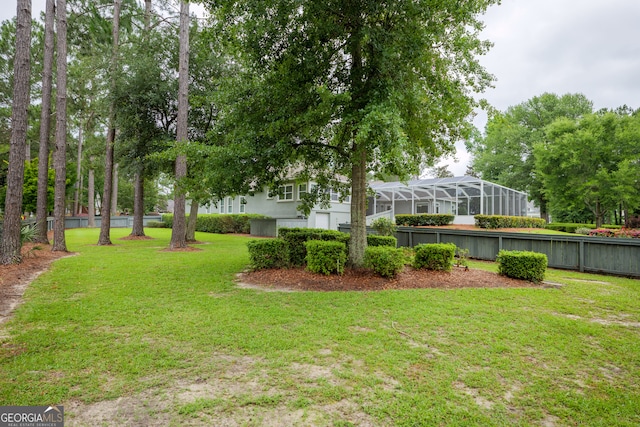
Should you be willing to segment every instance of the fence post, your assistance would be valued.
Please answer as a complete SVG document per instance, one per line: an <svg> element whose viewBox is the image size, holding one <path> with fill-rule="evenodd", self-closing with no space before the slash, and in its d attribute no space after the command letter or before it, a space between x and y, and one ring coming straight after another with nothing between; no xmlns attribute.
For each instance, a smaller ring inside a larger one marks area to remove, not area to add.
<svg viewBox="0 0 640 427"><path fill-rule="evenodd" d="M580 272L584 272L584 261L585 256L584 251L584 240L580 240L579 245L579 270Z"/></svg>

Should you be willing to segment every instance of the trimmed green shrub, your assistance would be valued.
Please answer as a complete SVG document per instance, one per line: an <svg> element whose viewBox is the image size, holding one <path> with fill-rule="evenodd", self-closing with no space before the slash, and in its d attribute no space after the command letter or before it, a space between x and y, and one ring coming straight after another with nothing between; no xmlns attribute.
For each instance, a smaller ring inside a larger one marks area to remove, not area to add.
<svg viewBox="0 0 640 427"><path fill-rule="evenodd" d="M149 221L146 226L148 228L169 228L167 224L165 222L157 221Z"/></svg>
<svg viewBox="0 0 640 427"><path fill-rule="evenodd" d="M305 242L312 240L333 241L343 242L347 246L350 236L348 233L344 233L334 230L317 229L307 228L291 228L293 229L279 228L279 235L287 242L289 250L290 262L294 265L301 266L305 265L307 252Z"/></svg>
<svg viewBox="0 0 640 427"><path fill-rule="evenodd" d="M421 244L414 247L414 254L413 267L417 269L425 268L431 270L438 270L449 271L452 269L456 248L455 244L449 243L443 243L439 244Z"/></svg>
<svg viewBox="0 0 640 427"><path fill-rule="evenodd" d="M364 267L371 269L377 274L383 277L394 277L403 270L405 258L403 250L399 248L384 246L374 246L365 248L364 261Z"/></svg>
<svg viewBox="0 0 640 427"><path fill-rule="evenodd" d="M248 249L252 268L256 270L275 268L286 268L289 264L289 260L287 244L283 239L257 239L247 242Z"/></svg>
<svg viewBox="0 0 640 427"><path fill-rule="evenodd" d="M388 246L393 248L397 247L397 238L391 236L371 235L367 235L367 245L371 247Z"/></svg>
<svg viewBox="0 0 640 427"><path fill-rule="evenodd" d="M396 224L389 218L381 217L374 220L371 226L376 232L379 236L393 236L397 230Z"/></svg>
<svg viewBox="0 0 640 427"><path fill-rule="evenodd" d="M308 270L315 273L320 273L328 275L334 272L342 275L347 258L346 245L344 242L332 241L310 240L305 243L307 254L306 258Z"/></svg>
<svg viewBox="0 0 640 427"><path fill-rule="evenodd" d="M585 227L579 227L575 229L575 233L577 234L584 235L589 235L592 230L591 228Z"/></svg>
<svg viewBox="0 0 640 427"><path fill-rule="evenodd" d="M548 262L546 254L526 251L511 251L501 250L498 254L497 258L498 266L498 273L508 277L536 282L541 282L544 278Z"/></svg>
<svg viewBox="0 0 640 427"><path fill-rule="evenodd" d="M535 218L520 216L487 215L475 215L474 217L476 226L480 228L487 229L512 228L544 228L547 224L545 220L541 218Z"/></svg>
<svg viewBox="0 0 640 427"><path fill-rule="evenodd" d="M395 216L396 224L402 226L443 226L452 223L454 219L454 215L450 214L403 214Z"/></svg>
<svg viewBox="0 0 640 427"><path fill-rule="evenodd" d="M198 214L196 224L196 231L201 232L222 234L231 233L250 234L250 220L267 218L266 216L257 214ZM162 221L167 224L167 228L172 228L173 220L173 214L162 214ZM185 216L188 220L189 215Z"/></svg>

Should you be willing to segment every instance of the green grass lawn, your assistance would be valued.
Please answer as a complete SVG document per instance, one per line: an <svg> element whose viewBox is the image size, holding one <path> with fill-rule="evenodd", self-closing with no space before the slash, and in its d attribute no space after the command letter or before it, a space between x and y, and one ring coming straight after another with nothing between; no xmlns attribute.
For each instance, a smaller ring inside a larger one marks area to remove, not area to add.
<svg viewBox="0 0 640 427"><path fill-rule="evenodd" d="M32 283L13 319L0 327L0 405L34 405L65 404L66 425L214 425L413 426L456 425L475 426L539 425L640 426L640 280L550 270L546 279L565 285L559 289L504 289L412 290L369 292L268 292L237 288L233 279L249 263L245 237L198 234L200 252L166 252L171 230L147 229L154 241L120 241L130 230L112 229L113 247L96 247L99 230L67 230L67 247L79 255L56 261L50 270ZM494 264L472 262L472 268L496 269Z"/></svg>

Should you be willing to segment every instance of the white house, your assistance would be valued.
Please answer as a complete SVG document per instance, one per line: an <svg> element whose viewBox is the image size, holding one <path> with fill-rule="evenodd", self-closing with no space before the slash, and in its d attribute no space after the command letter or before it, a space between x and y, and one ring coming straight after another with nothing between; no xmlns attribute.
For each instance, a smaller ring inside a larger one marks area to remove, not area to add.
<svg viewBox="0 0 640 427"><path fill-rule="evenodd" d="M307 217L297 209L303 195L315 184L311 182L292 181L279 187L278 195L271 195L267 190L251 195L231 197L226 197L222 200L199 208L199 213L250 214L262 214L277 220L277 227L304 227L330 229L337 230L340 223L346 223L350 221L350 195L341 202L338 192L330 191L331 205L326 209L316 204Z"/></svg>
<svg viewBox="0 0 640 427"><path fill-rule="evenodd" d="M474 224L474 214L527 216L527 194L470 176L413 180L405 184L400 182L375 182L370 184L370 188L375 192L375 197L368 197L367 224L380 217L394 218L396 214L443 213L454 214L454 224ZM277 220L277 227L306 227L338 230L338 224L350 222L350 199L349 195L341 203L338 193L331 191L331 204L329 208L314 206L309 215L305 217L298 209L301 197L315 183L292 181L278 188L280 195L271 196L266 190L250 196L227 197L215 204L200 206L199 213L223 213L227 214L252 213L265 215Z"/></svg>

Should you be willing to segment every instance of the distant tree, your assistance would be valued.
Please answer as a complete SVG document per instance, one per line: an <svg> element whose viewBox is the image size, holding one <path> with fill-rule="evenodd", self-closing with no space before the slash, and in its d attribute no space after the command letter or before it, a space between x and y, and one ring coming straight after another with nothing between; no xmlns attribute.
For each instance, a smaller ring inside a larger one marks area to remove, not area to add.
<svg viewBox="0 0 640 427"><path fill-rule="evenodd" d="M231 184L259 190L265 185L274 189L293 174L316 181L319 189L333 188L351 197L351 234L349 257L351 265L362 266L366 242L367 175L383 172L403 178L418 175L421 163L452 151L454 142L467 136L472 128L467 120L476 103L470 93L481 92L492 79L480 65L476 56L484 53L490 46L478 39L482 24L478 18L494 0L444 1L379 1L309 0L289 2L279 0L223 1L205 0L217 17L221 32L238 44L236 61L243 66L238 78L226 91L230 102L221 114L222 124L213 138L226 139L228 151L211 157L245 178L224 177ZM322 197L328 192L317 191L315 195Z"/></svg>
<svg viewBox="0 0 640 427"><path fill-rule="evenodd" d="M179 78L178 101L178 109L176 139L179 145L188 145L188 104L189 72L189 3L185 0L181 0L179 42L179 67L178 74ZM187 156L184 154L179 154L176 159L175 164L175 178L174 215L170 247L171 250L186 247L186 190L182 181L187 177Z"/></svg>
<svg viewBox="0 0 640 427"><path fill-rule="evenodd" d="M102 196L101 201L102 205L101 210L101 228L98 243L98 245L111 245L110 232L111 208L113 183L114 163L114 146L116 133L115 122L116 107L112 100L109 113L105 157L105 176ZM114 94L116 86L116 74L118 67L119 32L120 18L121 0L113 0L112 46L111 65L110 70L111 88L110 92Z"/></svg>
<svg viewBox="0 0 640 427"><path fill-rule="evenodd" d="M65 236L66 196L66 186L67 178L66 174L67 132L67 17L66 0L57 0L56 7L57 74L56 93L56 127L55 150L53 157L55 173L54 216L54 237L52 251L67 251Z"/></svg>
<svg viewBox="0 0 640 427"><path fill-rule="evenodd" d="M7 181L7 189L5 198L3 232L0 241L0 264L5 264L17 263L21 261L21 242L20 238L24 174L24 163L26 155L27 126L28 120L27 113L30 102L30 79L31 63L30 59L31 45L31 0L17 0L17 7L16 44L14 66L14 80L11 127L11 135Z"/></svg>
<svg viewBox="0 0 640 427"><path fill-rule="evenodd" d="M471 167L484 179L518 190L527 192L532 200L540 207L542 216L548 218L548 200L541 177L536 172L536 160L533 151L534 145L545 140L545 127L557 119L564 117L575 120L593 111L592 103L583 94L567 94L560 96L548 92L517 105L510 107L504 112L496 112L488 119L484 136L477 136L468 142L467 146L473 157Z"/></svg>
<svg viewBox="0 0 640 427"><path fill-rule="evenodd" d="M42 98L40 124L40 131L38 163L38 175L36 217L36 235L34 240L39 243L49 243L47 235L48 230L47 221L47 216L50 211L50 196L48 184L49 169L49 146L50 142L52 90L54 51L54 31L55 9L55 0L46 0L45 21L44 56L43 63L42 86Z"/></svg>
<svg viewBox="0 0 640 427"><path fill-rule="evenodd" d="M442 166L436 166L429 168L426 172L427 175L434 178L445 178L454 177L454 175L448 168L448 166L444 165Z"/></svg>
<svg viewBox="0 0 640 427"><path fill-rule="evenodd" d="M562 118L553 122L546 130L548 142L536 144L534 151L537 168L549 197L553 202L551 207L570 208L578 212L586 207L592 213L598 227L602 225L609 212L614 212L622 202L631 208L638 207L640 202L640 151L637 142L640 138L640 127L636 116L622 116L613 112L602 112L590 114L576 120Z"/></svg>
<svg viewBox="0 0 640 427"><path fill-rule="evenodd" d="M38 201L41 201L40 196L41 179L39 173L39 159L35 159L30 162L25 163L24 179L23 210L26 212L33 212L37 210L38 206ZM53 209L55 182L55 172L52 168L48 168L46 177L45 178L45 188L47 191L47 204L45 207L45 212L51 212ZM45 218L45 226L46 224L46 216Z"/></svg>

